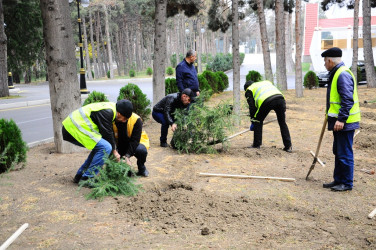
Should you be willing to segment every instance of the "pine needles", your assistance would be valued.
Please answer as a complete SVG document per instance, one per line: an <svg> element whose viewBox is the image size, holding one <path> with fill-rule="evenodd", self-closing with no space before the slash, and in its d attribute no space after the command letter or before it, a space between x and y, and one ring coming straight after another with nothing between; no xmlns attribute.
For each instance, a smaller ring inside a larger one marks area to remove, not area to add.
<svg viewBox="0 0 376 250"><path fill-rule="evenodd" d="M91 187L91 192L85 196L88 199L97 199L102 200L106 196L112 196L114 197L119 195L130 196L134 196L142 189L142 185L138 184L135 184L137 178L129 176L135 176L132 174L130 166L123 161L117 162L111 157L106 156L104 160L105 162L104 167L100 171L98 175L94 178L90 178L85 181L80 181L80 187Z"/></svg>

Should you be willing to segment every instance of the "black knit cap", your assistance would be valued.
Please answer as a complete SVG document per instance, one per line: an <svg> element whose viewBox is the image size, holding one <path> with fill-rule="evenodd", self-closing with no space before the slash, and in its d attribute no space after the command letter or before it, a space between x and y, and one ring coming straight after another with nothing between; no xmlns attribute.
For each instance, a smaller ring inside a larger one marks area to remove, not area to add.
<svg viewBox="0 0 376 250"><path fill-rule="evenodd" d="M337 47L332 47L334 48L331 48L325 51L320 55L323 57L342 57L342 51L341 49Z"/></svg>
<svg viewBox="0 0 376 250"><path fill-rule="evenodd" d="M122 99L124 100L119 100L116 104L116 109L119 113L127 118L130 118L132 114L133 110L133 106L131 102L128 100Z"/></svg>
<svg viewBox="0 0 376 250"><path fill-rule="evenodd" d="M250 80L248 81L244 84L244 91L246 91L250 85L252 85L254 82Z"/></svg>
<svg viewBox="0 0 376 250"><path fill-rule="evenodd" d="M182 94L185 94L190 97L191 101L194 101L195 99L195 93L189 88L187 88L183 90Z"/></svg>

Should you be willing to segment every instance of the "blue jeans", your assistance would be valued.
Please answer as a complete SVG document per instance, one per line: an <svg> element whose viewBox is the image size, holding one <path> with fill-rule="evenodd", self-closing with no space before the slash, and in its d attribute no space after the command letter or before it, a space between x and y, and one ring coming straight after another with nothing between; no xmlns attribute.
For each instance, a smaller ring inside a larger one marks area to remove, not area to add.
<svg viewBox="0 0 376 250"><path fill-rule="evenodd" d="M152 115L153 119L157 122L161 124L161 133L160 142L163 143L167 142L167 138L169 126L168 120L167 122L166 120L163 113L155 112L153 110Z"/></svg>
<svg viewBox="0 0 376 250"><path fill-rule="evenodd" d="M335 182L342 184L344 184L353 188L354 159L352 146L353 144L354 129L350 131L341 131L333 132L334 139L333 144L333 153L335 156L335 165L333 177Z"/></svg>
<svg viewBox="0 0 376 250"><path fill-rule="evenodd" d="M77 175L83 175L81 176L90 178L94 177L93 172L96 176L98 174L100 170L104 163L103 159L105 155L105 152L108 156L111 152L112 148L111 144L102 138L96 145L91 152L86 160L81 167L77 170Z"/></svg>

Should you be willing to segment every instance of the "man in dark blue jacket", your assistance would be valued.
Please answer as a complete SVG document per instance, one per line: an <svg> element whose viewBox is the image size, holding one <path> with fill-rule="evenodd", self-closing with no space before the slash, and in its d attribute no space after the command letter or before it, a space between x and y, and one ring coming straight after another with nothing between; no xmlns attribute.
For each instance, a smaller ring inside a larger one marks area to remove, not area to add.
<svg viewBox="0 0 376 250"><path fill-rule="evenodd" d="M186 55L182 62L179 63L176 68L176 81L178 88L181 93L184 89L188 88L192 90L195 94L195 96L199 96L200 95L199 84L197 74L197 72L194 66L194 63L197 57L196 56L196 51L192 50L189 50Z"/></svg>
<svg viewBox="0 0 376 250"><path fill-rule="evenodd" d="M351 72L344 64L341 59L342 55L341 49L334 47L323 52L321 55L324 59L326 69L330 72L329 84L327 90L327 95L326 110L328 118L328 130L333 131L334 140L333 145L333 153L335 156L335 165L333 177L334 181L330 183L323 184L323 188L331 188L332 191L341 191L352 190L353 184L354 159L352 146L353 142L354 130L359 128L360 114L356 80Z"/></svg>

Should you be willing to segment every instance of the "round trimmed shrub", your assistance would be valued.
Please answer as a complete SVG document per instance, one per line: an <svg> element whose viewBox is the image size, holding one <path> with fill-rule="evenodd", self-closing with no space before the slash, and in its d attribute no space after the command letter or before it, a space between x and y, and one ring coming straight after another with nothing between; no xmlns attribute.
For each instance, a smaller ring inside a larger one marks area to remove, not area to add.
<svg viewBox="0 0 376 250"><path fill-rule="evenodd" d="M150 106L151 102L136 84L129 83L128 84L121 88L119 92L119 95L117 99L118 100L126 99L132 102L133 106L133 112L139 115L142 119L144 121L148 119L151 112Z"/></svg>
<svg viewBox="0 0 376 250"><path fill-rule="evenodd" d="M147 75L149 75L149 76L153 74L153 72L152 68L148 67L146 71Z"/></svg>
<svg viewBox="0 0 376 250"><path fill-rule="evenodd" d="M84 101L83 106L93 103L102 102L109 102L108 98L106 97L104 93L95 91L92 91L88 96L86 100Z"/></svg>
<svg viewBox="0 0 376 250"><path fill-rule="evenodd" d="M20 163L24 166L26 162L27 152L27 147L26 143L22 139L22 134L20 130L16 124L13 120L0 119L0 173L4 172L11 169L14 165Z"/></svg>
<svg viewBox="0 0 376 250"><path fill-rule="evenodd" d="M172 76L174 72L172 67L167 67L166 72L166 74L171 76L171 74Z"/></svg>
<svg viewBox="0 0 376 250"><path fill-rule="evenodd" d="M198 75L199 87L202 92L205 91L207 92L210 97L213 93L213 91L211 87L205 77L201 74ZM200 95L201 97L201 92Z"/></svg>
<svg viewBox="0 0 376 250"><path fill-rule="evenodd" d="M250 81L250 80L254 82L257 82L262 81L262 77L260 73L257 71L251 70L251 72L250 70L246 76L246 81Z"/></svg>
<svg viewBox="0 0 376 250"><path fill-rule="evenodd" d="M168 78L166 79L165 80L165 95L167 95L173 93L179 92L176 82L176 79L174 78Z"/></svg>
<svg viewBox="0 0 376 250"><path fill-rule="evenodd" d="M311 89L319 86L319 82L316 73L312 71L308 71L304 77L303 87L304 86L306 88Z"/></svg>
<svg viewBox="0 0 376 250"><path fill-rule="evenodd" d="M222 71L218 71L214 73L221 79L219 80L221 80L219 85L218 86L219 93L220 92L222 92L229 87L229 83L228 76Z"/></svg>
<svg viewBox="0 0 376 250"><path fill-rule="evenodd" d="M106 75L108 76L106 77L110 79L110 71L107 71Z"/></svg>
<svg viewBox="0 0 376 250"><path fill-rule="evenodd" d="M220 79L218 75L217 75L213 72L207 70L202 73L202 74L206 79L208 83L211 87L214 93L218 93L219 92L218 87L218 83L219 85Z"/></svg>
<svg viewBox="0 0 376 250"><path fill-rule="evenodd" d="M131 77L135 77L135 70L131 69L129 72L129 76Z"/></svg>

